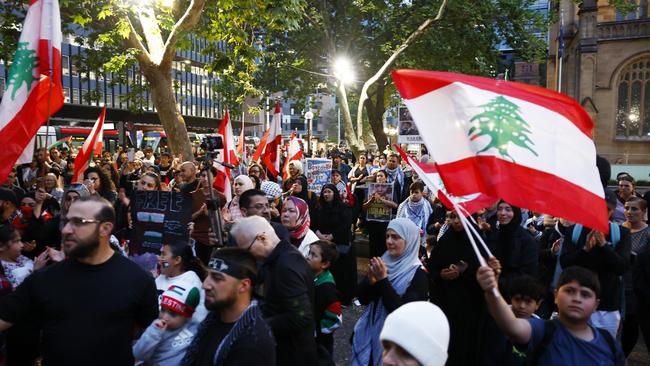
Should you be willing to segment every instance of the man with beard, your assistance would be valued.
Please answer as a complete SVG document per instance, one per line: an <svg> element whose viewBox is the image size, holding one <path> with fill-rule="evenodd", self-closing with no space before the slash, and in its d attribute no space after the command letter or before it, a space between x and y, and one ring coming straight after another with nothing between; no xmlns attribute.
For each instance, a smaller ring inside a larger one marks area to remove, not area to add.
<svg viewBox="0 0 650 366"><path fill-rule="evenodd" d="M275 343L270 329L264 320L256 301L252 299L254 281L257 276L255 259L247 250L236 248L223 248L215 252L208 265L208 275L203 283L205 294L205 306L210 312L201 325L183 360L182 365L189 366L218 365L275 365Z"/></svg>
<svg viewBox="0 0 650 366"><path fill-rule="evenodd" d="M15 325L34 320L43 330L42 343L43 365L126 365L134 363L131 348L135 325L144 328L156 318L158 313L156 286L153 280L134 263L110 248L109 241L115 218L114 210L107 200L94 196L80 198L71 205L63 222L62 236L63 240L62 247L68 259L49 266L32 274L12 293L0 301L0 331Z"/></svg>
<svg viewBox="0 0 650 366"><path fill-rule="evenodd" d="M264 274L264 302L261 307L265 319L269 325L277 342L276 361L277 365L314 365L318 363L314 334L313 305L314 288L312 271L302 254L288 241L279 239L269 222L261 217L254 216L243 218L236 222L230 232L238 247L250 252L262 265L261 270Z"/></svg>

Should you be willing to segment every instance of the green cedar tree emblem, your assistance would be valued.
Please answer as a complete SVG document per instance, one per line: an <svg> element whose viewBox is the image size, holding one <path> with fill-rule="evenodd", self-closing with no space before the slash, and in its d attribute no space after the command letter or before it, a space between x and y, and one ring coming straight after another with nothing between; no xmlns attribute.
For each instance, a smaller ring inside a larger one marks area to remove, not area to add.
<svg viewBox="0 0 650 366"><path fill-rule="evenodd" d="M498 153L504 158L508 158L514 162L514 158L508 153L508 144L512 143L528 150L536 156L539 156L531 147L535 143L529 138L530 130L530 125L520 116L519 107L502 96L497 96L486 104L479 106L484 110L470 119L471 126L468 132L468 135L472 141L484 135L490 136L490 142L477 153L477 155L492 148L497 149Z"/></svg>
<svg viewBox="0 0 650 366"><path fill-rule="evenodd" d="M13 64L12 65L9 78L8 87L14 86L13 88L11 97L14 101L16 92L19 90L23 83L26 83L28 91L30 90L34 79L33 71L38 65L38 59L34 50L27 48L29 44L25 42L20 42L16 51Z"/></svg>

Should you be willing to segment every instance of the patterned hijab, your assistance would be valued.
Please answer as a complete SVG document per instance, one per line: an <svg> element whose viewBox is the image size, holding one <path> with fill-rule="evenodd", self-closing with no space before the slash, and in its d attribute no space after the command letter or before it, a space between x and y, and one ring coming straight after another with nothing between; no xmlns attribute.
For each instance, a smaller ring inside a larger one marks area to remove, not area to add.
<svg viewBox="0 0 650 366"><path fill-rule="evenodd" d="M298 247L304 237L307 233L309 229L310 225L310 221L309 210L307 203L303 200L297 197L293 196L288 196L285 200L283 204L286 204L289 200L293 203L298 211L298 218L295 226L288 229L290 236L291 242L294 246Z"/></svg>

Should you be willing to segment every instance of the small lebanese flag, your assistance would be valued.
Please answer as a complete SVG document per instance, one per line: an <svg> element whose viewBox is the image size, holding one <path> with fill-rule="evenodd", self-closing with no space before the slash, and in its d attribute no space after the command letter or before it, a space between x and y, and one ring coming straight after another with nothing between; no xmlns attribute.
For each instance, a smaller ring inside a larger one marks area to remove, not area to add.
<svg viewBox="0 0 650 366"><path fill-rule="evenodd" d="M448 209L453 210L455 203L463 208L468 215L472 214L495 203L497 199L481 193L476 193L459 197L450 194L446 189L435 164L419 162L406 153L395 143L394 147L404 160L414 169L418 176L432 192Z"/></svg>
<svg viewBox="0 0 650 366"><path fill-rule="evenodd" d="M83 181L84 173L92 160L97 156L101 156L101 152L97 155L96 147L102 134L102 132L106 111L106 107L103 107L101 112L89 135L79 151L75 160L73 177L71 181L74 183L80 183Z"/></svg>
<svg viewBox="0 0 650 366"><path fill-rule="evenodd" d="M257 162L260 158L266 147L269 136L271 129L272 123L266 131L265 131L255 152L252 157L251 161ZM280 121L282 116L281 113L281 109L279 101L277 101L274 112L274 119L279 113Z"/></svg>
<svg viewBox="0 0 650 366"><path fill-rule="evenodd" d="M268 137L262 159L263 163L266 167L271 175L277 177L280 169L279 165L280 161L280 148L282 139L281 132L282 132L281 127L282 115L279 101L277 102L274 115L270 124L268 132Z"/></svg>
<svg viewBox="0 0 650 366"><path fill-rule="evenodd" d="M593 124L589 116L576 101L562 94L546 89L523 84L444 72L400 70L392 72L392 76L430 153L434 158L440 175L448 191L457 197L479 192L492 197L499 197L514 205L564 218L604 232L609 228L607 210L596 164L596 152L591 133Z"/></svg>
<svg viewBox="0 0 650 366"><path fill-rule="evenodd" d="M302 149L295 132L292 132L289 143L287 151L287 158L285 161L283 168L283 180L286 180L288 177L287 166L290 161L298 160L302 159L303 155Z"/></svg>
<svg viewBox="0 0 650 366"><path fill-rule="evenodd" d="M0 104L0 141L2 145L0 152L0 182L4 181L16 162L21 156L30 143L40 127L48 119L48 108L50 115L56 113L64 103L63 89L61 83L61 23L58 0L31 0L25 19L7 82L7 86ZM49 76L51 71L51 83Z"/></svg>
<svg viewBox="0 0 650 366"><path fill-rule="evenodd" d="M236 154L232 126L229 120L229 113L227 109L217 133L223 137L223 142L224 146L223 151L219 156L220 161L234 165L238 165L238 160ZM213 182L213 187L224 194L228 203L232 198L232 188L230 178L231 174L230 169L216 163L217 172Z"/></svg>

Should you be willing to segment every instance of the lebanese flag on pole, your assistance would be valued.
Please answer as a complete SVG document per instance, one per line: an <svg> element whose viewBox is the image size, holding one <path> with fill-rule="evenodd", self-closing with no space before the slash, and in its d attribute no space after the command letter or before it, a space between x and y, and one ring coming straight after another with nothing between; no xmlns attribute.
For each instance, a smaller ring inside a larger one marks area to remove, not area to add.
<svg viewBox="0 0 650 366"><path fill-rule="evenodd" d="M100 139L103 134L102 132L105 118L106 107L103 107L101 112L89 135L79 151L75 160L73 177L71 181L74 183L80 183L83 181L84 173L92 160L97 156L101 156L101 149L97 153L97 146L101 143Z"/></svg>
<svg viewBox="0 0 650 366"><path fill-rule="evenodd" d="M279 170L281 143L282 139L281 132L281 127L282 115L279 101L276 105L275 111L268 132L268 137L262 159L263 163L266 167L271 175L275 177L279 176Z"/></svg>
<svg viewBox="0 0 650 366"><path fill-rule="evenodd" d="M258 161L260 158L265 149L267 142L271 129L272 123L266 131L265 131L255 152L252 157L251 161ZM276 104L274 112L274 117L273 117L275 120L276 115L280 115L280 121L282 116L281 113L281 109L279 101L277 101Z"/></svg>
<svg viewBox="0 0 650 366"><path fill-rule="evenodd" d="M523 84L444 72L399 70L393 72L392 76L430 153L434 158L441 178L450 194L462 196L479 192L491 197L501 198L513 205L564 218L604 232L609 230L607 210L596 164L596 151L592 138L593 124L589 116L576 101L562 94L546 89Z"/></svg>
<svg viewBox="0 0 650 366"><path fill-rule="evenodd" d="M239 163L236 155L235 148L234 138L231 124L229 120L229 113L227 109L217 133L222 136L224 146L222 154L219 155L219 160L232 165L236 165ZM231 173L230 169L216 163L217 173L213 182L213 187L224 194L228 203L232 198L232 188L230 179Z"/></svg>
<svg viewBox="0 0 650 366"><path fill-rule="evenodd" d="M293 132L290 137L290 139L287 151L287 159L286 159L282 170L283 176L283 180L286 180L288 177L287 166L290 161L299 160L303 158L303 152L295 132Z"/></svg>
<svg viewBox="0 0 650 366"><path fill-rule="evenodd" d="M7 86L0 105L0 140L2 144L0 151L0 182L4 182L12 168L36 134L39 127L48 119L48 108L51 115L57 112L64 103L63 89L61 83L61 24L58 0L32 0L29 6L7 81ZM52 75L50 84L50 71Z"/></svg>
<svg viewBox="0 0 650 366"><path fill-rule="evenodd" d="M402 158L408 162L408 163L431 191L448 209L454 209L454 202L465 210L467 214L472 214L495 203L497 199L481 193L476 193L458 197L450 194L445 187L443 182L438 172L435 164L423 163L417 161L407 154L396 144L393 145Z"/></svg>

